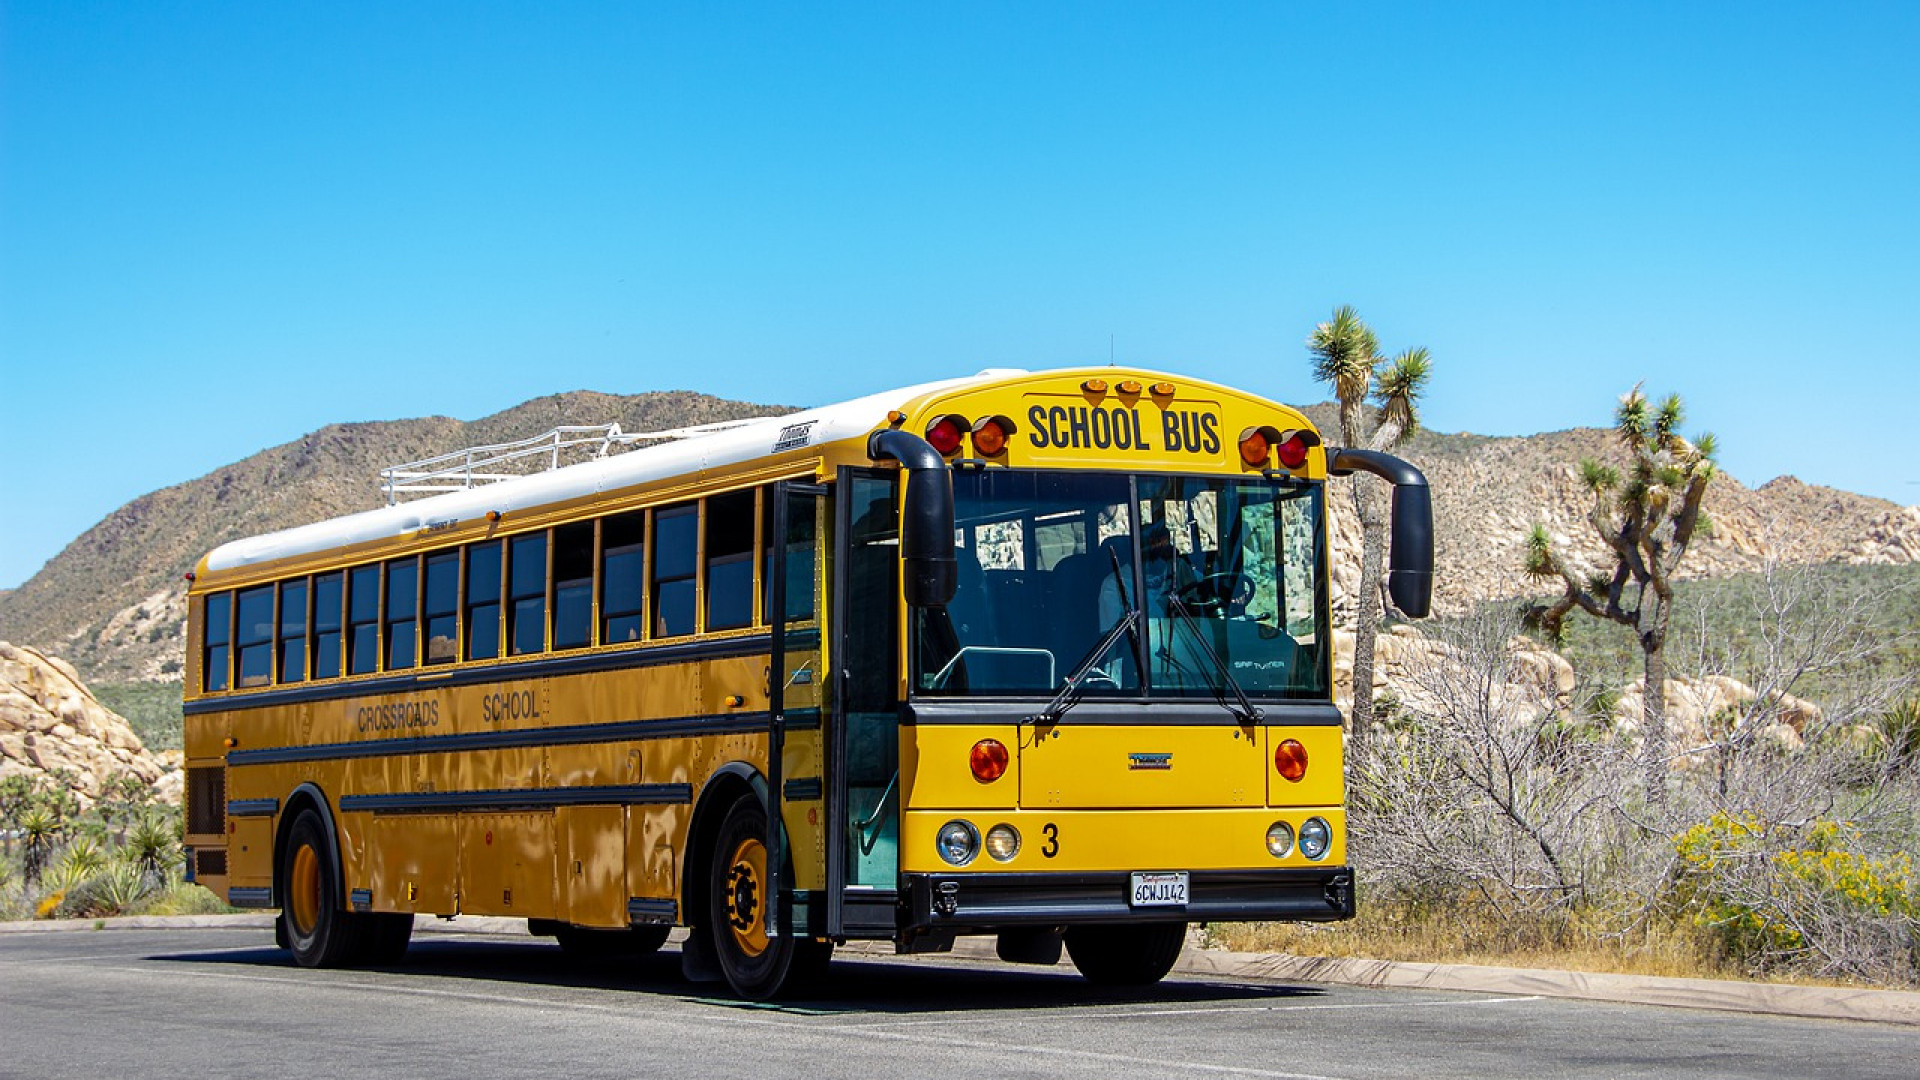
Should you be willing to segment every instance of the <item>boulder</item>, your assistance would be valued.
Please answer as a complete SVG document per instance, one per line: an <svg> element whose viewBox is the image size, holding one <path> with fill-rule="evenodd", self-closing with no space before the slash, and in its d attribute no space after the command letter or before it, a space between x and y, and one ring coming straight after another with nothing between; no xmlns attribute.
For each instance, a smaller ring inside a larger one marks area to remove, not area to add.
<svg viewBox="0 0 1920 1080"><path fill-rule="evenodd" d="M183 784L181 764L149 753L126 721L101 704L80 680L71 666L40 651L0 641L0 775L59 775L83 806L88 806L114 777L129 773L153 788L156 799L178 805Z"/></svg>

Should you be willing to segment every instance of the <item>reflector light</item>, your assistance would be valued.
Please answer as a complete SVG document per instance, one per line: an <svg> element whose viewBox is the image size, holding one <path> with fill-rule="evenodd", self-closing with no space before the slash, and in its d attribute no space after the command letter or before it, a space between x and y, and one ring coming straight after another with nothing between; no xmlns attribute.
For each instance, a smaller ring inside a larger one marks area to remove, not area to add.
<svg viewBox="0 0 1920 1080"><path fill-rule="evenodd" d="M1257 467L1264 466L1268 459L1271 447L1267 436L1256 428L1243 437L1239 443L1240 455L1246 464Z"/></svg>
<svg viewBox="0 0 1920 1080"><path fill-rule="evenodd" d="M1119 383L1117 388L1120 393L1130 395L1136 395L1140 393L1142 389L1142 384L1134 380L1127 380Z"/></svg>
<svg viewBox="0 0 1920 1080"><path fill-rule="evenodd" d="M1163 381L1153 385L1151 389L1153 394L1161 396L1172 396L1175 392L1175 386L1170 382Z"/></svg>
<svg viewBox="0 0 1920 1080"><path fill-rule="evenodd" d="M996 417L987 417L980 420L973 426L973 442L976 452L983 457L992 457L1005 450L1008 434Z"/></svg>
<svg viewBox="0 0 1920 1080"><path fill-rule="evenodd" d="M1097 378L1089 378L1082 383L1082 388L1086 393L1100 394L1104 393L1108 390L1108 385L1105 380Z"/></svg>
<svg viewBox="0 0 1920 1080"><path fill-rule="evenodd" d="M1300 435L1296 434L1279 444L1278 454L1281 464L1289 470L1301 469L1306 463L1308 455L1308 445Z"/></svg>
<svg viewBox="0 0 1920 1080"><path fill-rule="evenodd" d="M970 768L975 779L983 783L991 783L1005 774L1010 758L1008 750L1000 741L992 739L983 739L973 745L970 754Z"/></svg>
<svg viewBox="0 0 1920 1080"><path fill-rule="evenodd" d="M949 456L957 452L961 445L963 434L961 424L952 417L944 417L937 420L928 427L926 437L929 444L943 456Z"/></svg>
<svg viewBox="0 0 1920 1080"><path fill-rule="evenodd" d="M1274 758L1276 770L1289 782L1300 782L1304 777L1308 767L1308 753L1303 744L1294 739L1285 739L1276 747Z"/></svg>

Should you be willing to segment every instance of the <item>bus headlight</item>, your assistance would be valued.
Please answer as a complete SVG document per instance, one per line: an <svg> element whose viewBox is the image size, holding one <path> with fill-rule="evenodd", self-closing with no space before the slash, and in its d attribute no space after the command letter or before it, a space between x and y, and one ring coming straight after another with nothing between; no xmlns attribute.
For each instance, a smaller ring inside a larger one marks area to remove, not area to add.
<svg viewBox="0 0 1920 1080"><path fill-rule="evenodd" d="M1295 839L1294 831L1291 825L1284 821L1277 821L1271 825L1266 834L1266 844L1271 854L1277 858L1284 858L1292 852Z"/></svg>
<svg viewBox="0 0 1920 1080"><path fill-rule="evenodd" d="M1331 829L1327 822L1319 817L1312 817L1303 824L1299 832L1299 845L1301 853L1309 859L1316 861L1325 857L1331 845Z"/></svg>
<svg viewBox="0 0 1920 1080"><path fill-rule="evenodd" d="M1007 862L1014 858L1019 852L1021 840L1018 830L1009 824L1001 823L991 828L986 836L985 845L988 854L997 862Z"/></svg>
<svg viewBox="0 0 1920 1080"><path fill-rule="evenodd" d="M965 866L976 857L980 842L978 831L969 823L963 820L953 820L942 826L936 837L936 846L941 857L950 864L956 866Z"/></svg>

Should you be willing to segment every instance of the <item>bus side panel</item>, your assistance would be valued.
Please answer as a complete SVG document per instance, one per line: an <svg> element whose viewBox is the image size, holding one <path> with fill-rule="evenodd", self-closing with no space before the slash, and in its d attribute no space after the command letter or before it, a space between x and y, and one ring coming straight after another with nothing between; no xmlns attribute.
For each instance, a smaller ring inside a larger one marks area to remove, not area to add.
<svg viewBox="0 0 1920 1080"><path fill-rule="evenodd" d="M656 900L679 901L678 852L690 820L691 807L682 805L627 806L626 890L629 897ZM682 909L677 920L685 924L691 916Z"/></svg>
<svg viewBox="0 0 1920 1080"><path fill-rule="evenodd" d="M458 819L460 862L459 904L463 913L551 919L555 916L556 871L554 853L554 814L550 811L526 813L462 813Z"/></svg>
<svg viewBox="0 0 1920 1080"><path fill-rule="evenodd" d="M458 910L459 852L455 817L451 815L387 815L357 814L343 816L343 825L356 822L368 838L365 885L372 893L372 904L375 910L451 915Z"/></svg>
<svg viewBox="0 0 1920 1080"><path fill-rule="evenodd" d="M554 810L555 829L562 845L559 850L564 861L558 877L560 916L570 923L583 926L622 927L628 925L626 814L622 806L561 806Z"/></svg>

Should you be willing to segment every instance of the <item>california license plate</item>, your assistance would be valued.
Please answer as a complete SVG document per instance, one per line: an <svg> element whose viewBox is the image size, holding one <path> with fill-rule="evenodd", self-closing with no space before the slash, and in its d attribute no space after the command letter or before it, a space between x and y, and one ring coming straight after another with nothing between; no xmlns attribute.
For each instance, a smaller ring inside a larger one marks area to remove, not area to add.
<svg viewBox="0 0 1920 1080"><path fill-rule="evenodd" d="M1131 874L1131 887L1130 902L1132 907L1185 906L1189 903L1189 873L1184 872L1135 872Z"/></svg>

